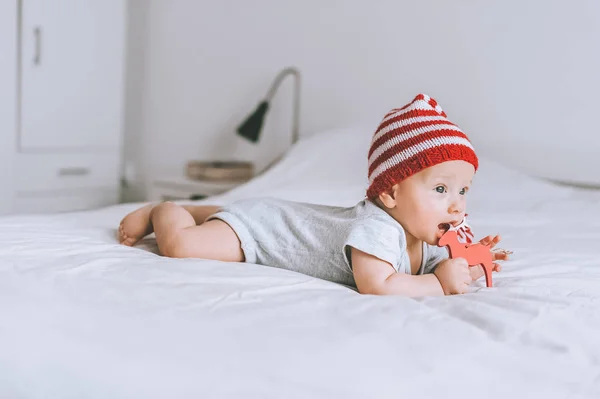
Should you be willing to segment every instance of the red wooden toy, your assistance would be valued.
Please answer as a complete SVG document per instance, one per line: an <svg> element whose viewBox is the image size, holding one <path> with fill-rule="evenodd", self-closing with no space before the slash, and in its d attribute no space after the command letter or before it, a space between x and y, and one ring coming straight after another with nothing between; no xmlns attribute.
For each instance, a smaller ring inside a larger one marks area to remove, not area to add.
<svg viewBox="0 0 600 399"><path fill-rule="evenodd" d="M466 259L470 267L482 265L485 275L487 287L492 287L493 256L490 244L486 245L479 243L471 244L473 236L465 220L459 226L451 227L443 234L437 245L441 247L447 246L450 258L462 258Z"/></svg>

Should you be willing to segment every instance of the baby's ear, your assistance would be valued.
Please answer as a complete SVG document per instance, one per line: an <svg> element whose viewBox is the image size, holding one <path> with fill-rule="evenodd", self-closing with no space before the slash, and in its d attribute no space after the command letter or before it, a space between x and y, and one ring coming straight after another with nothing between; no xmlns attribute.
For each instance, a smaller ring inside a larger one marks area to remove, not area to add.
<svg viewBox="0 0 600 399"><path fill-rule="evenodd" d="M389 209L392 209L396 207L396 201L398 185L397 184L383 192L379 194L379 199L384 206Z"/></svg>

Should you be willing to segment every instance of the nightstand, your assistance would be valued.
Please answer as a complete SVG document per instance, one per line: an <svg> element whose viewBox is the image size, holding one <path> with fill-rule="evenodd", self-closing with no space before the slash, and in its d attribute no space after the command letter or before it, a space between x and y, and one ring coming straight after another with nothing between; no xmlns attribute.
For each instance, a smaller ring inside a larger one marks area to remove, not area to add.
<svg viewBox="0 0 600 399"><path fill-rule="evenodd" d="M181 176L176 176L172 177L164 177L154 179L149 193L149 201L180 200L198 200L207 197L223 193L244 183L244 181L222 181L194 180Z"/></svg>

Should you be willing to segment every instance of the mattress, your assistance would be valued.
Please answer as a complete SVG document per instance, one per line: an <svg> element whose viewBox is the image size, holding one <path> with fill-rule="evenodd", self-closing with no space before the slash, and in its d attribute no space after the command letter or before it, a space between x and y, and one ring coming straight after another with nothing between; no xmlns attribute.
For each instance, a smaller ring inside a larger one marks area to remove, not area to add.
<svg viewBox="0 0 600 399"><path fill-rule="evenodd" d="M142 204L126 204L78 213L5 217L0 220L0 398L396 398L403 397L426 398L600 398L600 263L597 249L600 239L600 193L558 186L527 176L483 157L468 200L468 211L475 236L502 234L501 247L515 251L513 256L494 277L494 287L486 289L484 278L474 283L468 295L414 298L361 295L349 288L285 270L251 264L160 257L152 236L132 248L118 245L115 234L120 218ZM195 203L224 204L238 199L265 195L308 202L350 206L364 198L368 135L366 130L354 128L323 132L301 140L275 167L231 192Z"/></svg>

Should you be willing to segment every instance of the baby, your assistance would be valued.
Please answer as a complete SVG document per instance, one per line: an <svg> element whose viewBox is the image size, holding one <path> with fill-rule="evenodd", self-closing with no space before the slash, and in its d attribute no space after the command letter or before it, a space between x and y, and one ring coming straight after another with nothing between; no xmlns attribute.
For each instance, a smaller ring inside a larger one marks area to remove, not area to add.
<svg viewBox="0 0 600 399"><path fill-rule="evenodd" d="M267 198L240 200L224 207L208 206L180 206L170 202L146 206L131 213L122 220L119 228L120 242L130 246L154 231L160 253L165 256L180 258L200 258L232 262L247 262L282 268L353 287L363 294L422 296L466 293L472 281L484 276L481 267L469 267L464 258L448 259L447 249L436 246L440 238L450 226L457 226L465 217L466 196L478 166L478 159L468 138L448 117L434 99L420 93L408 104L401 108L391 110L383 119L373 137L368 155L369 186L364 200L349 208L310 204ZM489 236L479 241L493 247L500 241L499 236ZM508 259L507 253L493 253L495 261ZM500 265L496 262L492 271L500 271Z"/></svg>

